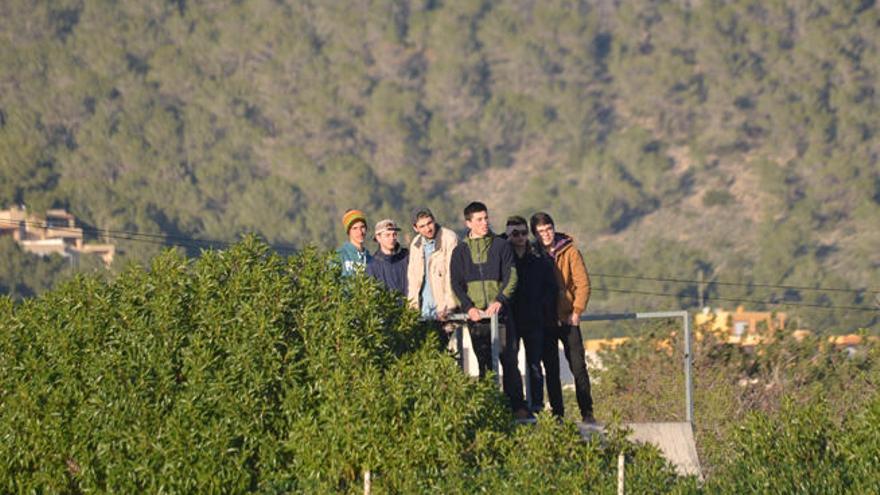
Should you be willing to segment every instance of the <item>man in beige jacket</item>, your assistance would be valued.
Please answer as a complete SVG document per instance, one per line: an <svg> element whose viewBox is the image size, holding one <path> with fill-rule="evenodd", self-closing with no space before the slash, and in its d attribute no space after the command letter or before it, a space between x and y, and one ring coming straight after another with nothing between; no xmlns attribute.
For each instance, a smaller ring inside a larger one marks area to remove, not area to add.
<svg viewBox="0 0 880 495"><path fill-rule="evenodd" d="M458 243L458 237L452 230L442 227L436 223L433 213L427 208L420 208L415 210L412 216L412 225L417 234L411 244L407 274L408 289L407 294L410 306L421 311L422 316L427 320L442 322L446 320L447 316L457 308L458 304L452 290L449 274L450 260L454 249Z"/></svg>

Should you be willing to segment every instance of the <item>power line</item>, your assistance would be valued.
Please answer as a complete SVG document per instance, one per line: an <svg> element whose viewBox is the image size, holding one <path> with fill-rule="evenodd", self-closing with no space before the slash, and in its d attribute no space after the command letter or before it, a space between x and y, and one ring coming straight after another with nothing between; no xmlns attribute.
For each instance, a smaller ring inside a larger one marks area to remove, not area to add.
<svg viewBox="0 0 880 495"><path fill-rule="evenodd" d="M42 228L49 228L59 231L73 232L75 230L80 230L84 233L91 234L105 238L123 241L131 241L147 243L170 247L203 248L228 247L235 243L227 241L209 240L204 240L168 235L133 232L109 230L110 229L57 227L42 223L26 221L22 223ZM0 220L0 223L11 224L17 224L20 222L11 222Z"/></svg>
<svg viewBox="0 0 880 495"><path fill-rule="evenodd" d="M880 290L864 288L860 289L852 289L821 287L812 287L792 285L782 285L762 283L742 283L718 281L705 281L701 283L720 285L723 286L747 287L773 288L823 292L835 292L858 293L864 292L875 293L880 293ZM593 273L590 275L605 278L627 279L677 283L698 284L702 282L688 279L624 275L620 275L600 273Z"/></svg>
<svg viewBox="0 0 880 495"><path fill-rule="evenodd" d="M207 248L228 247L233 246L236 242L223 240L201 239L179 236L85 227L76 228L51 226L46 222L0 220L0 224L16 226L22 223L41 228L51 228L55 230L71 232L75 230L112 239L151 243L171 247ZM879 309L855 306L841 306L791 302L780 302L719 297L712 297L713 300L729 302L807 307L827 310L842 309L861 311L877 311ZM849 293L868 292L880 292L866 289L850 289L803 287L757 283L751 284L714 281L718 285L807 290L819 292L845 292ZM695 284L699 281L674 278L652 277L633 275L618 275L593 272L593 276L609 278ZM633 289L618 289L595 287L596 290L608 292L678 298L680 296L673 294L652 292ZM281 252L296 252L297 250L293 245L269 245L275 250Z"/></svg>
<svg viewBox="0 0 880 495"><path fill-rule="evenodd" d="M0 220L0 224L17 226L22 223L39 228L49 228L63 232L72 232L79 230L85 233L112 239L145 242L173 247L207 248L224 247L231 247L237 243L233 241L210 239L203 239L163 234L157 234L86 227L63 227L53 226L45 222ZM293 245L273 244L269 246L280 252L293 252L297 250Z"/></svg>
<svg viewBox="0 0 880 495"><path fill-rule="evenodd" d="M836 310L873 311L880 311L880 308L874 308L855 306L821 305L817 304L777 301L769 301L746 299L715 297L710 299L721 301L740 303L775 305L779 305L797 307L805 307L829 310ZM674 294L643 291L632 289L617 289L601 287L594 287L594 290L605 292L654 296L679 299L681 297Z"/></svg>

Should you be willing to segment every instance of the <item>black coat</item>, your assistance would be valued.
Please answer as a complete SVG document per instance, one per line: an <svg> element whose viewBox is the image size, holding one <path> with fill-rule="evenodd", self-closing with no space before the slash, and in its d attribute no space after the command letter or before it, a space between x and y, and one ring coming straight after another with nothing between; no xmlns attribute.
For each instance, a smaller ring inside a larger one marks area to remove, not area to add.
<svg viewBox="0 0 880 495"><path fill-rule="evenodd" d="M534 250L530 246L522 257L516 257L515 262L519 279L512 303L512 312L518 331L524 335L534 330L539 330L549 325L555 325L557 317L556 312L556 299L558 292L558 287L552 259L548 256Z"/></svg>

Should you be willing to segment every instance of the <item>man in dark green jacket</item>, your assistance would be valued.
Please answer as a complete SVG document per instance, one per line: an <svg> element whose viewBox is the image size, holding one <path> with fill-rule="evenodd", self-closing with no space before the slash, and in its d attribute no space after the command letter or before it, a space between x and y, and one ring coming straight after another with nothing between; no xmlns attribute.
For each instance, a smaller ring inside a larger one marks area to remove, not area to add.
<svg viewBox="0 0 880 495"><path fill-rule="evenodd" d="M484 376L491 365L491 341L490 324L486 319L497 314L499 318L500 360L503 371L503 388L517 417L523 418L529 416L523 397L521 374L517 366L515 330L508 315L510 301L518 284L513 252L508 242L492 233L489 227L488 210L482 202L472 202L464 210L465 223L469 231L467 237L453 251L450 266L450 275L453 292L460 303L460 308L467 313L469 332L479 366L480 376Z"/></svg>
<svg viewBox="0 0 880 495"><path fill-rule="evenodd" d="M367 228L366 217L360 210L354 209L349 209L344 214L342 218L342 224L346 232L348 239L337 251L338 258L342 265L342 276L350 276L360 271L362 272L370 261L371 257L365 246Z"/></svg>

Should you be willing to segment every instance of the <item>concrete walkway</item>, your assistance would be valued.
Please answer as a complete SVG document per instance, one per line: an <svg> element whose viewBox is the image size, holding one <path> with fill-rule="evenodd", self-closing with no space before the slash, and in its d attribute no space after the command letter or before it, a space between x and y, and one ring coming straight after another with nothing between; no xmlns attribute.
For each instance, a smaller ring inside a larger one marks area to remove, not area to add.
<svg viewBox="0 0 880 495"><path fill-rule="evenodd" d="M702 480L702 475L691 424L686 422L664 422L662 423L628 423L623 426L633 431L629 437L630 441L652 444L659 448L665 458L675 465L679 475L694 475ZM578 428L585 439L597 434L604 436L605 431L603 426L599 424L592 424L578 423Z"/></svg>

